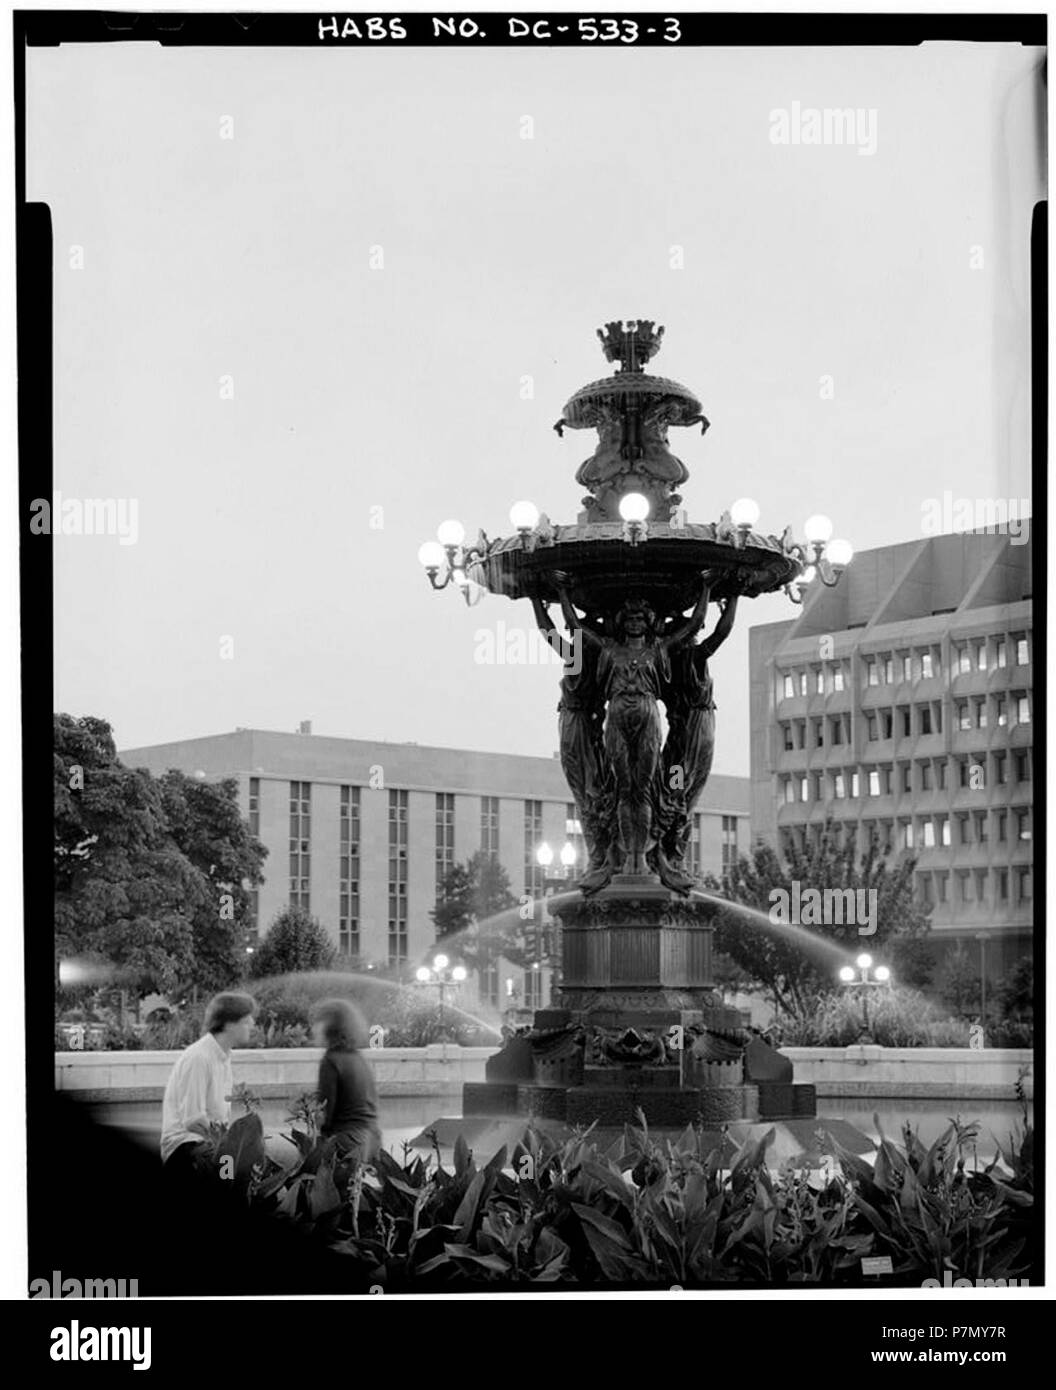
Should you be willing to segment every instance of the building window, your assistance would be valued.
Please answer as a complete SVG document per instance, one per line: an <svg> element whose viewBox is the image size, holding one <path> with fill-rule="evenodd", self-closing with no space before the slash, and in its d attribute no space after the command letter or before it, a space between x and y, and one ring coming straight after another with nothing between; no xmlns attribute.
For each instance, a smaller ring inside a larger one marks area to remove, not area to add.
<svg viewBox="0 0 1056 1390"><path fill-rule="evenodd" d="M787 805L795 801L795 787L792 778L785 778L783 783L784 787L784 800Z"/></svg>
<svg viewBox="0 0 1056 1390"><path fill-rule="evenodd" d="M907 682L912 680L912 658L909 654L901 656L902 674L902 679Z"/></svg>
<svg viewBox="0 0 1056 1390"><path fill-rule="evenodd" d="M793 697L795 693L794 681L791 672L784 675L783 687L784 697L789 698Z"/></svg>
<svg viewBox="0 0 1056 1390"><path fill-rule="evenodd" d="M587 866L587 856L585 839L581 823L578 818L577 809L574 803L566 803L566 835L575 850L576 856L574 871L578 873Z"/></svg>
<svg viewBox="0 0 1056 1390"><path fill-rule="evenodd" d="M435 861L437 898L440 896L445 878L454 866L455 802L454 794L439 792L436 796L435 815Z"/></svg>
<svg viewBox="0 0 1056 1390"><path fill-rule="evenodd" d="M985 639L975 642L975 659L976 669L981 672L987 670L987 645Z"/></svg>
<svg viewBox="0 0 1056 1390"><path fill-rule="evenodd" d="M970 650L967 643L959 648L957 652L956 669L959 673L964 674L970 673L972 668L971 661Z"/></svg>
<svg viewBox="0 0 1056 1390"><path fill-rule="evenodd" d="M932 678L934 674L934 666L933 657L931 652L925 652L921 654L921 675L922 679Z"/></svg>
<svg viewBox="0 0 1056 1390"><path fill-rule="evenodd" d="M248 816L249 828L252 835L259 836L260 822L260 778L249 778Z"/></svg>
<svg viewBox="0 0 1056 1390"><path fill-rule="evenodd" d="M408 873L408 794L406 790L390 789L388 795L388 962L391 967L408 961L408 908L407 895Z"/></svg>
<svg viewBox="0 0 1056 1390"><path fill-rule="evenodd" d="M1015 754L1015 773L1017 783L1028 782L1032 780L1030 754L1026 751L1022 751Z"/></svg>
<svg viewBox="0 0 1056 1390"><path fill-rule="evenodd" d="M902 736L908 738L912 736L912 712L910 707L904 707L900 710L902 717Z"/></svg>
<svg viewBox="0 0 1056 1390"><path fill-rule="evenodd" d="M834 797L837 799L843 799L845 795L845 782L843 773L836 773L833 777L833 785Z"/></svg>
<svg viewBox="0 0 1056 1390"><path fill-rule="evenodd" d="M690 871L698 876L703 870L702 856L701 814L695 813L692 817L690 833L689 853L690 865Z"/></svg>
<svg viewBox="0 0 1056 1390"><path fill-rule="evenodd" d="M988 818L987 812L975 812L976 834L977 842L981 845L987 844L989 839Z"/></svg>
<svg viewBox="0 0 1056 1390"><path fill-rule="evenodd" d="M793 751L793 744L792 729L790 723L781 724L783 740L783 748L785 752Z"/></svg>
<svg viewBox="0 0 1056 1390"><path fill-rule="evenodd" d="M944 847L948 847L952 844L951 833L951 825L948 816L939 817L940 842Z"/></svg>
<svg viewBox="0 0 1056 1390"><path fill-rule="evenodd" d="M918 708L919 732L922 735L930 735L933 731L932 712L930 706L925 705Z"/></svg>
<svg viewBox="0 0 1056 1390"><path fill-rule="evenodd" d="M959 843L962 845L968 845L972 843L971 834L971 817L966 813L959 813L957 817Z"/></svg>
<svg viewBox="0 0 1056 1390"><path fill-rule="evenodd" d="M1031 720L1029 696L1024 695L1013 696L1016 702L1016 716L1018 724L1029 724Z"/></svg>
<svg viewBox="0 0 1056 1390"><path fill-rule="evenodd" d="M850 784L850 794L852 798L856 798L860 796L860 785L859 772L856 770L851 773Z"/></svg>
<svg viewBox="0 0 1056 1390"><path fill-rule="evenodd" d="M894 684L894 662L892 657L888 656L884 658L884 680L886 684Z"/></svg>
<svg viewBox="0 0 1056 1390"><path fill-rule="evenodd" d="M339 814L339 911L338 928L339 950L342 955L357 958L360 953L359 919L360 911L359 893L361 789L357 786L341 786Z"/></svg>
<svg viewBox="0 0 1056 1390"><path fill-rule="evenodd" d="M930 764L926 762L919 763L919 773L920 787L922 791L928 791L932 789L932 777Z"/></svg>
<svg viewBox="0 0 1056 1390"><path fill-rule="evenodd" d="M914 829L911 821L902 821L899 823L900 829L900 845L902 849L912 849L914 845Z"/></svg>
<svg viewBox="0 0 1056 1390"><path fill-rule="evenodd" d="M524 893L534 898L542 898L544 891L544 871L536 856L543 839L543 817L542 800L524 800Z"/></svg>
<svg viewBox="0 0 1056 1390"><path fill-rule="evenodd" d="M948 898L948 874L944 873L936 874L937 902L941 904L947 902Z"/></svg>
<svg viewBox="0 0 1056 1390"><path fill-rule="evenodd" d="M820 748L824 746L824 721L820 719L813 720L815 741L815 747Z"/></svg>
<svg viewBox="0 0 1056 1390"><path fill-rule="evenodd" d="M998 727L1006 727L1008 722L1007 709L1007 699L1003 696L999 696L995 698L996 714L996 722Z"/></svg>
<svg viewBox="0 0 1056 1390"><path fill-rule="evenodd" d="M481 798L481 836L480 845L481 851L496 858L499 854L499 798L486 796Z"/></svg>
<svg viewBox="0 0 1056 1390"><path fill-rule="evenodd" d="M542 969L532 967L526 970L523 977L524 991L524 1007L533 1010L541 1009L543 1002L543 986Z"/></svg>
<svg viewBox="0 0 1056 1390"><path fill-rule="evenodd" d="M737 857L737 817L724 815L722 819L722 868L724 872L733 867Z"/></svg>
<svg viewBox="0 0 1056 1390"><path fill-rule="evenodd" d="M1004 638L998 638L995 643L996 666L1004 669L1007 665L1007 644Z"/></svg>
<svg viewBox="0 0 1056 1390"><path fill-rule="evenodd" d="M294 781L290 783L289 817L289 905L310 909L310 893L311 783Z"/></svg>
<svg viewBox="0 0 1056 1390"><path fill-rule="evenodd" d="M842 744L843 740L842 718L835 718L830 721L831 731L831 742L833 746Z"/></svg>
<svg viewBox="0 0 1056 1390"><path fill-rule="evenodd" d="M945 790L947 785L947 765L945 760L937 760L935 764L936 782L937 789Z"/></svg>
<svg viewBox="0 0 1056 1390"><path fill-rule="evenodd" d="M481 1003L498 1010L500 1002L500 973L498 964L493 963L486 966L481 970L479 980L479 988Z"/></svg>
<svg viewBox="0 0 1056 1390"><path fill-rule="evenodd" d="M1032 902L1032 870L1028 867L1021 867L1017 873L1017 903L1022 904Z"/></svg>
<svg viewBox="0 0 1056 1390"><path fill-rule="evenodd" d="M844 672L842 666L836 666L833 675L833 687L834 691L840 692L844 690Z"/></svg>
<svg viewBox="0 0 1056 1390"><path fill-rule="evenodd" d="M1026 636L1015 636L1016 654L1016 664L1022 666L1030 663L1029 645Z"/></svg>
<svg viewBox="0 0 1056 1390"><path fill-rule="evenodd" d="M930 874L919 874L918 879L920 889L922 906L929 907L933 904L933 894L931 876Z"/></svg>
<svg viewBox="0 0 1056 1390"><path fill-rule="evenodd" d="M876 741L878 736L878 720L876 714L870 713L867 716L867 741Z"/></svg>
<svg viewBox="0 0 1056 1390"><path fill-rule="evenodd" d="M935 830L934 823L930 820L925 820L922 825L922 843L924 848L933 848L936 842L935 837Z"/></svg>
<svg viewBox="0 0 1056 1390"><path fill-rule="evenodd" d="M1008 869L1002 868L997 870L996 875L996 894L998 903L1007 903L1009 894L1009 886Z"/></svg>
<svg viewBox="0 0 1056 1390"><path fill-rule="evenodd" d="M978 698L974 701L975 725L978 729L985 729L988 725L987 707L985 697Z"/></svg>
<svg viewBox="0 0 1056 1390"><path fill-rule="evenodd" d="M910 793L912 789L911 772L913 766L909 763L901 764L902 770L902 793Z"/></svg>
<svg viewBox="0 0 1056 1390"><path fill-rule="evenodd" d="M809 799L809 784L807 776L800 779L800 800L806 803Z"/></svg>
<svg viewBox="0 0 1056 1390"><path fill-rule="evenodd" d="M972 729L971 712L968 701L957 703L957 712L958 728L963 731Z"/></svg>
<svg viewBox="0 0 1056 1390"><path fill-rule="evenodd" d="M1007 767L1006 758L1003 753L994 754L995 776L995 783L998 785L1003 785L1007 783Z"/></svg>
<svg viewBox="0 0 1056 1390"><path fill-rule="evenodd" d="M1007 811L1001 810L996 812L997 834L997 841L1004 844L1007 840Z"/></svg>
<svg viewBox="0 0 1056 1390"><path fill-rule="evenodd" d="M879 664L875 659L867 662L867 683L870 687L879 685Z"/></svg>
<svg viewBox="0 0 1056 1390"><path fill-rule="evenodd" d="M885 710L881 712L881 722L882 738L889 739L893 737L893 732L894 716L892 711Z"/></svg>
<svg viewBox="0 0 1056 1390"><path fill-rule="evenodd" d="M880 795L880 775L878 769L871 769L868 774L868 782L869 796L875 797Z"/></svg>
<svg viewBox="0 0 1056 1390"><path fill-rule="evenodd" d="M1032 838L1029 809L1021 808L1016 810L1017 834L1017 838L1021 841L1028 841Z"/></svg>

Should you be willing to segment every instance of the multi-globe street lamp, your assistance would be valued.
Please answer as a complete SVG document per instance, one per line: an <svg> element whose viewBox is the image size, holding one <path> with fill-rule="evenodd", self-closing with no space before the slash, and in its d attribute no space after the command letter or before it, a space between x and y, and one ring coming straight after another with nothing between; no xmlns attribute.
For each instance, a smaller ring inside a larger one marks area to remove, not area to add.
<svg viewBox="0 0 1056 1390"><path fill-rule="evenodd" d="M444 1013L447 989L456 987L467 979L467 971L462 965L451 966L449 958L441 952L434 957L432 966L422 964L416 972L416 979L421 986L437 988L439 995L439 1025L443 1050L443 1061L447 1059L447 1043Z"/></svg>
<svg viewBox="0 0 1056 1390"><path fill-rule="evenodd" d="M848 965L840 969L839 978L844 987L857 992L862 1002L863 1018L863 1027L859 1037L860 1042L869 1043L873 1041L870 1030L868 1001L870 988L889 987L891 982L891 973L888 967L880 965L874 967L873 958L867 953L862 953L857 958L855 964L857 968Z"/></svg>
<svg viewBox="0 0 1056 1390"><path fill-rule="evenodd" d="M551 847L545 840L536 848L536 860L543 871L543 891L542 920L537 929L536 945L537 965L545 958L551 969L550 991L551 999L555 998L560 986L560 923L558 918L551 917L547 909L546 900L555 894L568 888L573 878L579 856L574 843L566 840L557 857ZM555 868L555 857L559 862Z"/></svg>

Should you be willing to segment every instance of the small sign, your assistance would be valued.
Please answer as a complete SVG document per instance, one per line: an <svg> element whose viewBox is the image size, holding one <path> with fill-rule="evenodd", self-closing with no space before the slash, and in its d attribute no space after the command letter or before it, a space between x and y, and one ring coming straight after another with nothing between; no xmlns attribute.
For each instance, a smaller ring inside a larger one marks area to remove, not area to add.
<svg viewBox="0 0 1056 1390"><path fill-rule="evenodd" d="M861 1261L862 1272L864 1276L888 1274L893 1273L891 1256L863 1257Z"/></svg>

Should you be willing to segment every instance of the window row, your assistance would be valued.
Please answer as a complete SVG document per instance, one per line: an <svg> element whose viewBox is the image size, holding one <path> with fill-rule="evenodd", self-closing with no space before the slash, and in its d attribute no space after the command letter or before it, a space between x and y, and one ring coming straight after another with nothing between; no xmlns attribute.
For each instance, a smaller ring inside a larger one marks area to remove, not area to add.
<svg viewBox="0 0 1056 1390"><path fill-rule="evenodd" d="M1016 784L1032 781L1032 750L992 751L976 759L961 757L951 760L940 758L884 764L872 767L819 771L781 778L781 798L785 804L899 795L946 790L952 788L970 790L985 790L988 785L1008 785L1011 777Z"/></svg>

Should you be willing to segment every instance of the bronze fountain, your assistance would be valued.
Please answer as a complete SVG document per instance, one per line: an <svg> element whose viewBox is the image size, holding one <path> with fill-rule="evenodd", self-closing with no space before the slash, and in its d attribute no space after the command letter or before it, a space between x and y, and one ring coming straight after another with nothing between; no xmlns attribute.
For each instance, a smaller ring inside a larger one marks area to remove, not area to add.
<svg viewBox="0 0 1056 1390"><path fill-rule="evenodd" d="M560 760L579 815L588 855L586 873L547 906L561 928L561 979L551 1004L487 1063L487 1081L464 1086L463 1115L617 1127L643 1113L651 1125L667 1129L814 1116L814 1088L792 1085L791 1065L743 1026L740 1013L722 1003L711 978L712 938L718 914L732 906L702 891L685 864L693 810L711 771L716 719L708 663L732 629L739 600L784 589L796 603L814 577L829 586L837 582L847 554L815 538L806 544L754 531L759 508L744 498L712 523L690 523L677 490L690 475L667 441L670 426L709 428L698 398L678 382L645 373L665 330L641 320L610 323L598 333L607 360L619 364L614 374L584 386L571 397L554 429L596 429L599 443L575 474L587 493L575 524L557 525L526 503L512 509L517 535L468 545L449 530L419 552L434 589L456 583L468 600L483 591L531 602L537 624L565 663L559 708ZM567 637L550 617L553 604L559 605ZM708 631L708 609L718 610Z"/></svg>

